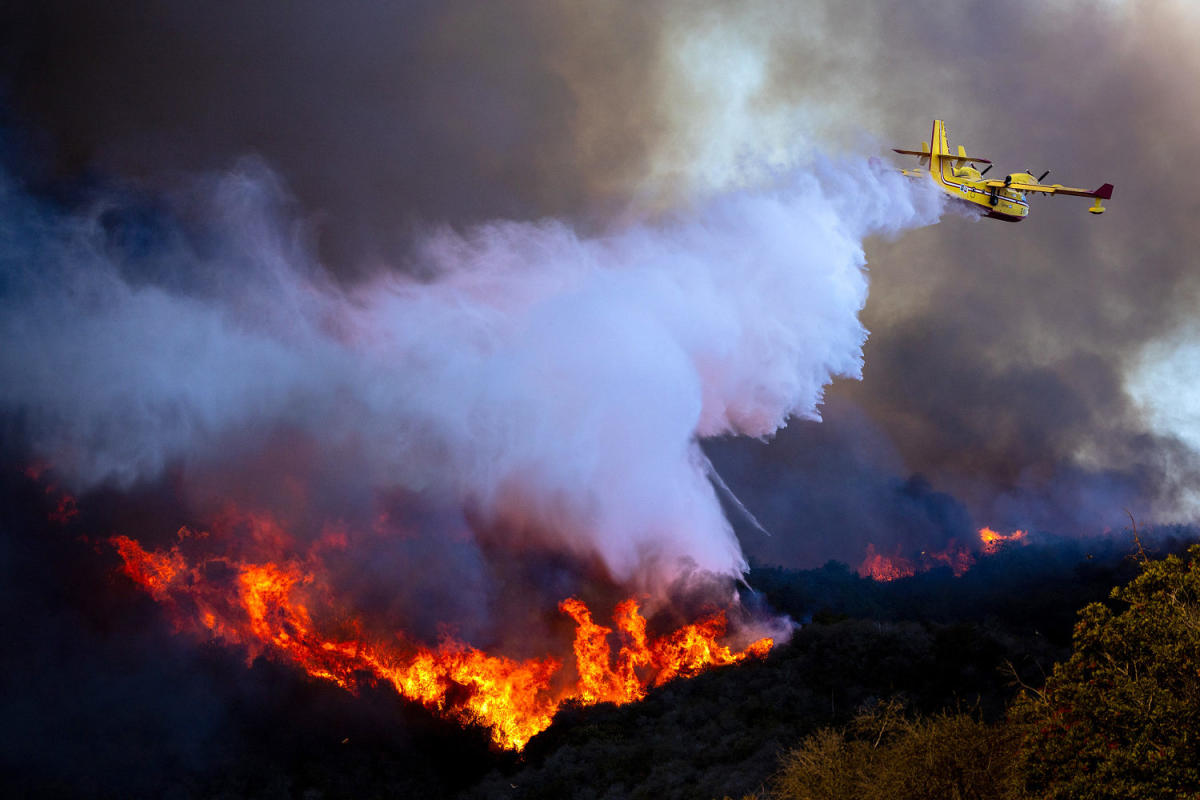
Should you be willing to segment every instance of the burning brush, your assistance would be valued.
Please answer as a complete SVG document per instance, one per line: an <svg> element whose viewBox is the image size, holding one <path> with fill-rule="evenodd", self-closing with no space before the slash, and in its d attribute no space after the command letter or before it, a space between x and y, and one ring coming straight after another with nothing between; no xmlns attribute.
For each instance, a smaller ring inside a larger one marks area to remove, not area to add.
<svg viewBox="0 0 1200 800"><path fill-rule="evenodd" d="M952 539L945 548L937 551L923 551L915 558L906 558L898 552L890 556L879 553L873 544L868 544L865 558L858 568L858 575L882 582L887 582L908 577L941 566L950 568L955 577L961 577L976 563L976 556L962 544ZM1017 542L1026 543L1027 531L1016 530L1008 534L999 533L985 526L978 533L983 556L995 555L1006 545Z"/></svg>
<svg viewBox="0 0 1200 800"><path fill-rule="evenodd" d="M558 707L569 701L585 705L607 702L622 704L642 699L649 687L719 666L766 655L774 643L764 637L739 650L722 643L727 625L722 610L662 636L651 636L635 598L618 603L613 617L620 649L613 655L610 642L615 630L595 622L586 603L574 597L564 599L558 606L576 625L573 647L575 674L572 678L559 658L551 656L521 660L489 654L447 636L434 648L407 640L401 632L387 640L366 634L363 620L338 608L315 547L303 558L255 561L220 555L186 556L181 545L197 538L184 528L178 545L152 552L126 535L110 540L123 560L122 570L166 609L178 631L246 647L250 660L260 655L295 664L314 677L330 681L353 692L364 681L385 681L402 695L460 721L487 726L499 747L520 750L535 735L549 726Z"/></svg>

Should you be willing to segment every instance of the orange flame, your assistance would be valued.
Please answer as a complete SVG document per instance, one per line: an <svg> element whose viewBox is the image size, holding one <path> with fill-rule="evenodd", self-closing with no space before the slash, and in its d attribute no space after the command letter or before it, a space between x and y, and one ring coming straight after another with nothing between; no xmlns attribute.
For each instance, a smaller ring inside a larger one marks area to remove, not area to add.
<svg viewBox="0 0 1200 800"><path fill-rule="evenodd" d="M857 570L860 576L867 577L880 582L887 582L906 577L916 574L916 567L912 562L897 555L893 557L885 556L877 552L875 546L868 543L866 557Z"/></svg>
<svg viewBox="0 0 1200 800"><path fill-rule="evenodd" d="M975 559L969 550L952 539L945 549L938 551L923 551L922 557L927 569L940 565L949 567L955 577L960 577L964 574L974 565Z"/></svg>
<svg viewBox="0 0 1200 800"><path fill-rule="evenodd" d="M177 545L165 551L149 551L127 536L110 539L123 561L122 571L171 611L175 627L247 647L250 660L261 654L293 662L312 675L353 691L365 675L390 683L402 695L464 723L478 723L490 728L493 740L503 748L520 750L535 735L549 726L558 707L567 700L587 705L603 702L622 704L642 699L648 689L680 676L690 676L708 668L766 655L774 641L762 638L739 652L719 642L727 624L722 611L660 638L649 637L636 600L625 600L613 611L620 647L614 660L609 642L614 629L595 623L587 606L576 597L563 600L559 608L576 622L574 649L577 677L574 684L560 675L561 661L552 657L517 660L487 653L446 637L435 649L397 639L377 642L363 635L355 619L335 627L319 625L309 605L329 596L312 561L254 562L213 555L189 563ZM275 532L260 520L254 523L258 536ZM180 542L192 535L187 529L180 530ZM323 618L338 618L322 606Z"/></svg>
<svg viewBox="0 0 1200 800"><path fill-rule="evenodd" d="M980 529L978 533L982 544L984 553L990 555L994 554L1000 550L1004 545L1010 542L1020 541L1027 536L1027 532L1022 530L1016 530L1009 534L1001 534L987 527Z"/></svg>
<svg viewBox="0 0 1200 800"><path fill-rule="evenodd" d="M878 553L873 543L867 545L866 556L857 571L860 576L882 582L886 582L911 576L938 566L949 566L955 577L961 577L974 565L976 558L969 550L952 539L944 550L936 551L922 551L918 560L914 561L897 554L891 557ZM1027 535L1026 531L1016 530L1009 534L1001 534L985 526L978 531L984 555L993 555L1009 543L1023 540Z"/></svg>

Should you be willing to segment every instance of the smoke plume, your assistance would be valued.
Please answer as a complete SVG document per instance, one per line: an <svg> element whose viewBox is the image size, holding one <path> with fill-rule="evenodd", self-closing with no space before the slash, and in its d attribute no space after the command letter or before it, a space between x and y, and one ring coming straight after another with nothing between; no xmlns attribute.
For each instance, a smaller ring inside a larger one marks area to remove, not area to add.
<svg viewBox="0 0 1200 800"><path fill-rule="evenodd" d="M249 493L257 506L294 516L294 497L273 497L271 468L259 454L309 443L308 504L328 520L363 518L353 501L407 493L425 505L466 513L475 530L602 565L610 579L648 591L687 568L736 576L746 563L708 479L697 439L728 434L768 437L793 416L816 418L824 387L836 376L859 376L866 332L857 316L867 297L863 237L935 222L941 203L929 189L861 161L826 163L788 175L766 189L725 194L665 219L627 225L603 236L582 236L562 221L496 222L458 232L446 227L422 236L401 271L346 290L331 282L309 249L302 225L288 216L286 190L264 166L251 160L219 178L196 181L155 215L118 193L100 193L78 214L41 208L8 179L3 194L5 277L0 329L11 346L0 357L3 410L20 417L35 450L77 489L151 481L172 465L214 501Z"/></svg>
<svg viewBox="0 0 1200 800"><path fill-rule="evenodd" d="M813 153L917 146L932 117L947 119L952 138L1010 171L1052 169L1051 181L1118 187L1110 212L1095 220L1066 199L1036 199L1032 216L1019 226L975 225L961 220L873 247L880 269L862 318L872 333L864 381L835 384L827 399L834 425L792 427L767 448L743 439L712 453L716 467L776 536L746 540L756 557L793 564L860 558L866 542L896 528L895 501L909 510L900 527L948 532L933 519L1084 535L1124 524L1124 506L1145 522L1190 518L1198 460L1177 420L1190 413L1185 392L1142 385L1168 343L1191 339L1197 291L1191 179L1177 162L1197 138L1195 9L1181 0L1153 3L933 2L916 14L909 3L876 0L869 13L835 4L608 3L602 10L536 0L497 5L467 1L347 10L309 1L214 11L179 2L96 4L61 1L7 10L3 58L22 175L41 193L91 172L171 188L182 173L218 172L245 153L257 153L286 180L310 251L339 285L414 266L409 259L431 223L449 223L461 231L491 219L558 219L585 237L731 189L752 187ZM955 513L928 515L903 495L914 476Z"/></svg>

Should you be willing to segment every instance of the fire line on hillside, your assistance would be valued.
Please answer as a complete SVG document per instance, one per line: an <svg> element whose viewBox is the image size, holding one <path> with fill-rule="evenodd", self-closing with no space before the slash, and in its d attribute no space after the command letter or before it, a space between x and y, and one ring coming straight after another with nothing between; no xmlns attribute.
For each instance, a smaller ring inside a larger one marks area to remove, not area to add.
<svg viewBox="0 0 1200 800"><path fill-rule="evenodd" d="M110 539L123 561L122 571L166 609L176 630L246 647L249 660L263 655L298 665L313 677L328 680L353 692L365 679L389 683L400 694L465 724L474 723L489 727L494 742L502 748L520 750L536 734L548 727L563 702L622 704L642 699L649 688L712 668L766 655L775 642L764 637L739 650L722 643L726 628L726 614L720 610L665 635L653 637L634 597L617 604L614 614L615 637L621 644L614 656L610 642L614 629L595 622L587 605L576 597L565 598L558 606L576 625L573 647L576 676L564 673L562 660L552 656L522 660L490 654L448 637L432 648L408 641L401 633L389 640L365 634L362 620L336 608L321 570L319 543L300 558L244 559L221 555L186 556L181 545L208 536L182 528L176 546L152 552L125 535ZM269 517L251 517L263 540L285 541L286 533Z"/></svg>
<svg viewBox="0 0 1200 800"><path fill-rule="evenodd" d="M939 567L949 567L955 577L961 577L976 563L976 556L964 545L952 539L946 547L938 551L922 551L917 557L909 558L897 552L890 556L878 552L873 544L868 543L865 558L857 569L858 575L882 582L888 582L907 577ZM1027 531L1016 530L1008 534L1001 534L985 526L978 531L983 556L995 555L1002 548L1010 543L1026 541Z"/></svg>

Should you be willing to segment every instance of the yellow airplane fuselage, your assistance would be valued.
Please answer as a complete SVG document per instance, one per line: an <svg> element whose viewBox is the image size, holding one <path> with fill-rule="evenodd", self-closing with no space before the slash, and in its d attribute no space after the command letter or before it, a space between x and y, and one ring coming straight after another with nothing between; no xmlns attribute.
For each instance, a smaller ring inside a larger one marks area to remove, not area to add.
<svg viewBox="0 0 1200 800"><path fill-rule="evenodd" d="M1106 212L1102 202L1112 197L1114 185L1105 183L1095 190L1041 183L1050 170L1036 178L1029 172L1008 174L1003 178L984 179L983 175L992 168L989 159L968 155L960 144L955 152L951 152L947 143L946 129L943 121L935 119L930 142L922 142L922 150L894 149L897 153L918 156L920 164L928 169L901 170L906 176L921 178L928 176L945 192L955 199L978 209L988 217L1015 222L1023 220L1029 213L1028 196L1035 193L1052 196L1063 195L1090 198L1095 202L1086 210L1093 216ZM974 163L984 163L989 165L982 173L975 167Z"/></svg>
<svg viewBox="0 0 1200 800"><path fill-rule="evenodd" d="M1006 221L1019 222L1029 214L1029 206L1025 195L1016 188L1020 184L1014 181L1011 188L995 189L987 188L977 169L967 166L956 168L942 159L938 172L933 178L949 195L959 198L982 208L987 216Z"/></svg>
<svg viewBox="0 0 1200 800"><path fill-rule="evenodd" d="M972 166L961 144L957 154L949 152L944 121L935 120L931 136L932 148L922 155L922 160L929 159L928 170L903 170L904 174L913 177L929 175L947 195L978 207L986 216L1006 221L1019 222L1029 214L1029 206L1026 196L1019 188L1022 183L1036 183L1031 177L1023 173L1011 174L1005 181L1011 185L1002 188L988 187L979 170Z"/></svg>

